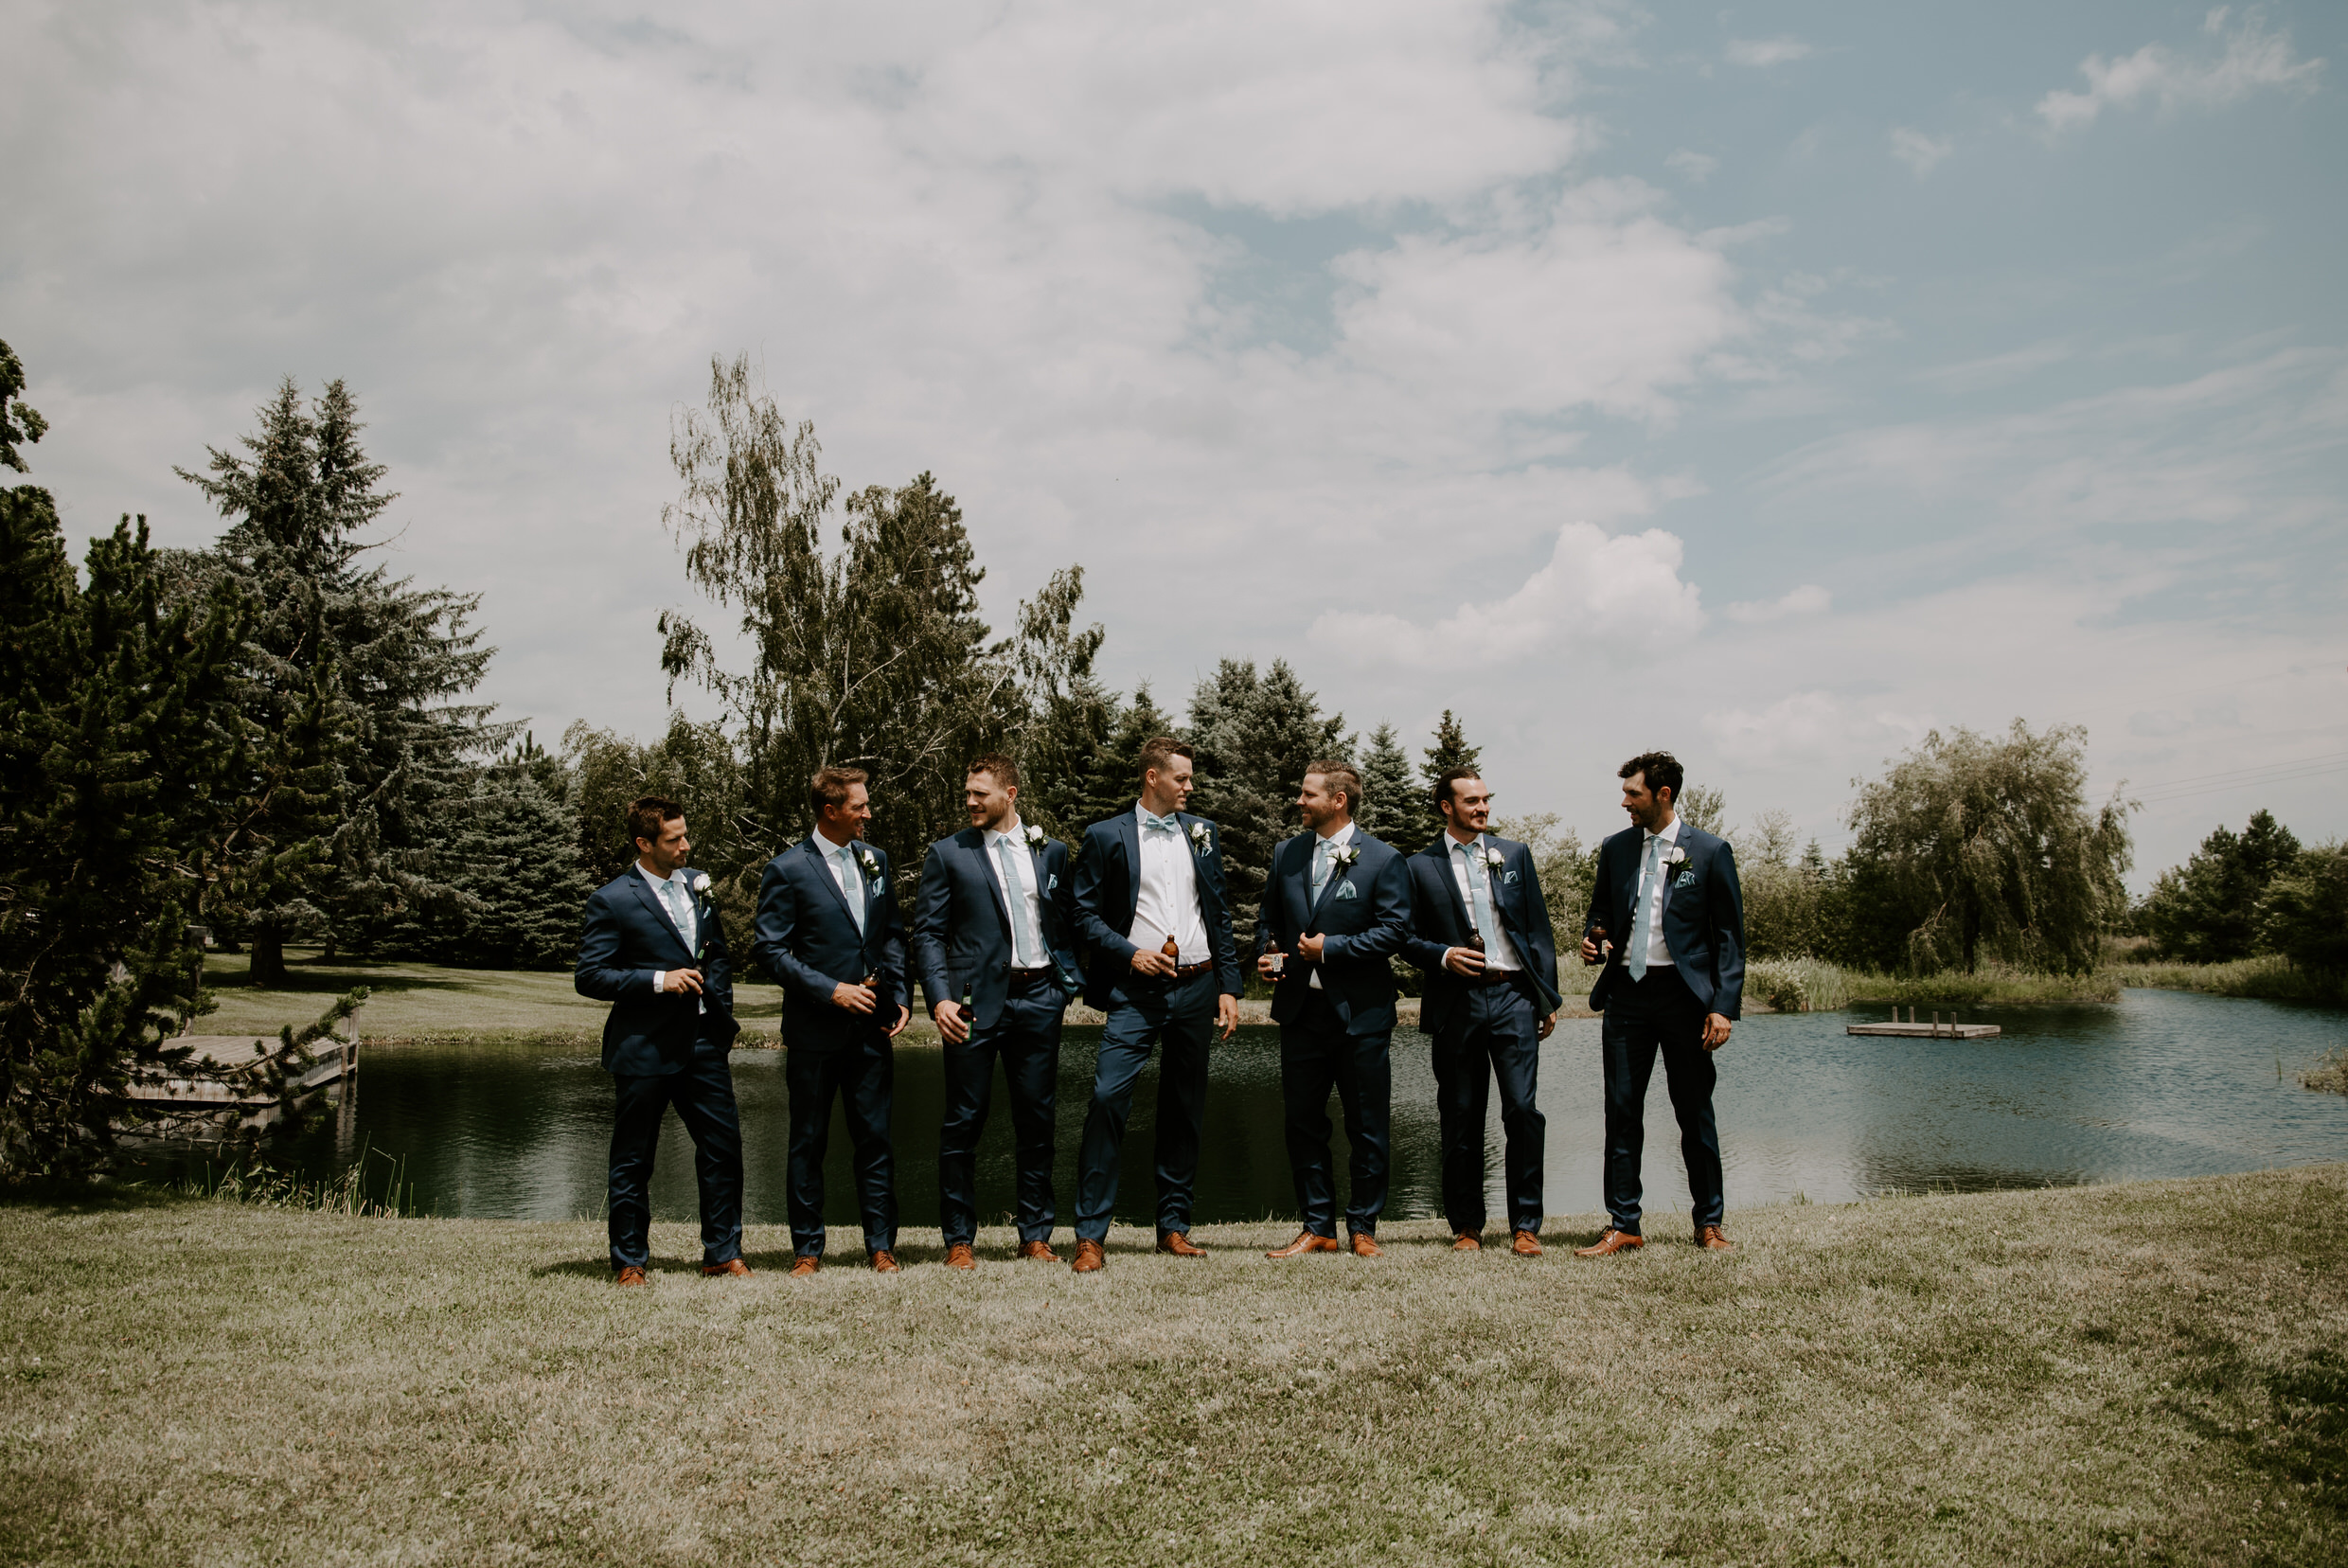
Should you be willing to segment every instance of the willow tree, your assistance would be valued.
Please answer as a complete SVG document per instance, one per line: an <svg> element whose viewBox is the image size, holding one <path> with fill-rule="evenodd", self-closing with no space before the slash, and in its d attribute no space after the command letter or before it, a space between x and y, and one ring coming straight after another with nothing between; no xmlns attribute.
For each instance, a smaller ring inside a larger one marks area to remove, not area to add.
<svg viewBox="0 0 2348 1568"><path fill-rule="evenodd" d="M1873 934L1873 957L1925 971L1960 964L1971 971L1984 957L2025 967L2077 972L2098 963L2105 935L2126 909L2123 877L2133 856L2126 818L2132 806L2117 795L2094 808L2086 795L2085 728L2058 726L2036 733L2019 719L2001 739L1963 729L1931 733L1876 783L1864 785L1848 819L1855 837L1847 861L1855 915Z"/></svg>

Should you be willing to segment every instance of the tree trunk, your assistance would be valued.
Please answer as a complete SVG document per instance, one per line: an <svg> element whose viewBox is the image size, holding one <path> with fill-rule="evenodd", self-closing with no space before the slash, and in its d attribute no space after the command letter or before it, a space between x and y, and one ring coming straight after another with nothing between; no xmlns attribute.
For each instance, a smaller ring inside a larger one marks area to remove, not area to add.
<svg viewBox="0 0 2348 1568"><path fill-rule="evenodd" d="M282 988L286 982L283 929L273 925L256 925L251 932L251 948L250 985L257 987Z"/></svg>

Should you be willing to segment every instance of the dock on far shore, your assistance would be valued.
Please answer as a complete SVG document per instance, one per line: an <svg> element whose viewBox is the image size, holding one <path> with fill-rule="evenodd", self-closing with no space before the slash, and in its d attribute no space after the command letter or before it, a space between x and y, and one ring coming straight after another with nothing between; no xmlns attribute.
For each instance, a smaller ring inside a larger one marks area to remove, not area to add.
<svg viewBox="0 0 2348 1568"><path fill-rule="evenodd" d="M1953 1011L1945 1025L1936 1011L1928 1023L1917 1023L1914 1007L1909 1007L1906 1021L1900 1021L1898 1007L1894 1007L1894 1019L1890 1023L1846 1025L1846 1034L1859 1036L1969 1040L1998 1037L2002 1032L1999 1025L1959 1024Z"/></svg>

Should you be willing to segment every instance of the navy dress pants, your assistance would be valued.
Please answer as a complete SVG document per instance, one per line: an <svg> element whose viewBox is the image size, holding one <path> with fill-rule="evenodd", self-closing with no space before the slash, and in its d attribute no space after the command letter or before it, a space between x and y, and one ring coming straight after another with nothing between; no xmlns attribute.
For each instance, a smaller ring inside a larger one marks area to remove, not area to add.
<svg viewBox="0 0 2348 1568"><path fill-rule="evenodd" d="M973 1029L965 1043L943 1045L945 1105L941 1128L938 1171L942 1240L948 1246L973 1242L977 1225L976 1152L987 1117L996 1060L1002 1061L1014 1129L1018 1230L1021 1241L1048 1241L1057 1217L1053 1180L1057 1080L1065 994L1048 979L1006 998L1002 1012L991 1027Z"/></svg>
<svg viewBox="0 0 2348 1568"><path fill-rule="evenodd" d="M1539 1016L1528 986L1514 983L1476 988L1466 992L1463 1007L1433 1041L1432 1056L1437 1086L1441 1151L1441 1192L1446 1218L1455 1235L1480 1235L1485 1222L1485 1134L1491 1085L1497 1080L1502 1104L1506 1215L1511 1231L1539 1231L1542 1218L1545 1118L1536 1105L1539 1047Z"/></svg>
<svg viewBox="0 0 2348 1568"><path fill-rule="evenodd" d="M610 1256L613 1269L646 1266L649 1259L649 1185L665 1111L673 1106L693 1143L704 1264L721 1263L741 1256L743 1174L741 1135L727 1045L705 1039L699 1041L684 1069L673 1074L614 1075L615 1118L610 1151L607 1197Z"/></svg>
<svg viewBox="0 0 2348 1568"><path fill-rule="evenodd" d="M1716 1078L1715 1062L1701 1042L1705 1008L1681 978L1675 966L1651 968L1643 981L1629 983L1628 974L1612 992L1602 1023L1607 1144L1605 1166L1606 1199L1612 1227L1632 1235L1641 1235L1641 1167L1645 1133L1644 1114L1651 1076L1659 1050L1665 1068L1668 1091L1680 1129L1696 1227L1721 1223L1724 1211L1724 1179L1712 1099Z"/></svg>
<svg viewBox="0 0 2348 1568"><path fill-rule="evenodd" d="M895 1249L897 1222L891 1124L894 1070L893 1042L882 1029L879 1027L837 1049L787 1048L786 1079L789 1096L788 1214L796 1256L821 1256L825 1247L825 1166L833 1103L843 1101L852 1151L860 1211L867 1253Z"/></svg>
<svg viewBox="0 0 2348 1568"><path fill-rule="evenodd" d="M1155 1130L1156 1226L1161 1233L1187 1233L1190 1228L1208 1076L1209 1052L1219 992L1212 970L1173 983L1129 974L1112 1000L1097 1056L1095 1081L1080 1144L1076 1231L1078 1239L1106 1240L1116 1199L1120 1152L1136 1081L1154 1046L1162 1046Z"/></svg>
<svg viewBox="0 0 2348 1568"><path fill-rule="evenodd" d="M1300 1017L1281 1026L1281 1065L1287 1147L1304 1230L1334 1238L1336 1211L1326 1101L1333 1086L1339 1096L1349 1149L1349 1185L1345 1218L1349 1233L1373 1234L1387 1195L1390 1146L1391 1034L1350 1035L1332 1006L1319 992L1309 992Z"/></svg>

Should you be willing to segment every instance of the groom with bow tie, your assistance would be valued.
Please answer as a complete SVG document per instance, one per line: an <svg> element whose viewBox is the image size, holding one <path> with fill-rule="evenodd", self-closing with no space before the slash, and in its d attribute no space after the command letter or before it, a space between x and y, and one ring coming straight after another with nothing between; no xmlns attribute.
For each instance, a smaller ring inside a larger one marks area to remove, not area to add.
<svg viewBox="0 0 2348 1568"><path fill-rule="evenodd" d="M673 1104L694 1145L705 1275L746 1275L751 1272L741 1258L743 1169L739 1120L728 1057L738 1032L723 927L706 898L708 878L685 869L691 849L681 807L672 800L648 795L630 806L629 824L639 856L635 864L589 898L574 979L580 995L612 1003L603 1032L602 1066L614 1079L616 1100L607 1186L610 1260L619 1286L642 1286L649 1258L649 1184L664 1114Z"/></svg>
<svg viewBox="0 0 2348 1568"><path fill-rule="evenodd" d="M1339 1250L1326 1103L1333 1086L1339 1095L1349 1149L1349 1187L1345 1217L1353 1254L1363 1258L1383 1256L1373 1235L1386 1197L1390 1153L1391 1036L1396 1021L1396 986L1391 962L1410 935L1410 875L1398 852L1358 829L1351 819L1362 793L1359 773L1343 760L1308 762L1297 803L1307 830L1280 844L1272 856L1257 929L1258 974L1276 983L1271 1016L1281 1027L1281 1067L1287 1146L1304 1228L1291 1243L1268 1255L1275 1259Z"/></svg>
<svg viewBox="0 0 2348 1568"><path fill-rule="evenodd" d="M972 826L930 846L921 871L912 939L913 961L942 1042L945 1096L939 1152L940 1225L948 1267L972 1271L977 1222L976 1151L987 1119L995 1063L1003 1065L1015 1134L1018 1257L1057 1261L1049 1241L1056 1217L1053 1177L1057 1082L1064 1011L1078 984L1073 932L1072 881L1067 846L1019 817L1020 770L1011 757L987 755L971 763L966 777L966 804Z"/></svg>
<svg viewBox="0 0 2348 1568"><path fill-rule="evenodd" d="M1729 844L1680 819L1676 811L1684 771L1669 753L1650 751L1622 765L1622 803L1634 826L1603 841L1581 953L1584 964L1606 964L1590 994L1590 1007L1604 1013L1601 1035L1606 1102L1605 1191L1610 1221L1596 1242L1576 1256L1602 1256L1643 1246L1640 1202L1645 1105L1656 1057L1663 1058L1685 1162L1697 1246L1720 1253L1734 1249L1723 1234L1724 1180L1712 1097L1716 1078L1711 1053L1726 1043L1740 1011L1745 964L1740 883Z"/></svg>

